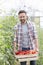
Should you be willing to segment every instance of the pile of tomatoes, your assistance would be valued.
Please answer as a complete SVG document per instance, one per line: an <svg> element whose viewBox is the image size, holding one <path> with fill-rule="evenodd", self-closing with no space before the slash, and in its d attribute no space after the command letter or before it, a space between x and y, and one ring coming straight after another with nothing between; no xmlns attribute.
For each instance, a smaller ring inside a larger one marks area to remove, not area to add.
<svg viewBox="0 0 43 65"><path fill-rule="evenodd" d="M34 50L26 50L24 51L20 51L16 52L16 55L25 55L28 54L26 55L31 54L36 54L38 52Z"/></svg>

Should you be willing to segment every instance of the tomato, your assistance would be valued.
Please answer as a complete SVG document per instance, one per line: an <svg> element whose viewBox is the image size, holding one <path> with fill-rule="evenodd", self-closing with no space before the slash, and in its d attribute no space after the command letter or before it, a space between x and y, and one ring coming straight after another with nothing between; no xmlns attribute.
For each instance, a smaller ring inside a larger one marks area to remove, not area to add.
<svg viewBox="0 0 43 65"><path fill-rule="evenodd" d="M26 54L30 54L30 51L27 50L26 52L25 50Z"/></svg>
<svg viewBox="0 0 43 65"><path fill-rule="evenodd" d="M30 50L31 55L32 54L36 54L36 51L34 50Z"/></svg>
<svg viewBox="0 0 43 65"><path fill-rule="evenodd" d="M30 54L34 54L38 53L34 50L26 50L24 51L20 51L16 52L16 55L22 55Z"/></svg>
<svg viewBox="0 0 43 65"><path fill-rule="evenodd" d="M33 51L32 54L35 54L37 52Z"/></svg>

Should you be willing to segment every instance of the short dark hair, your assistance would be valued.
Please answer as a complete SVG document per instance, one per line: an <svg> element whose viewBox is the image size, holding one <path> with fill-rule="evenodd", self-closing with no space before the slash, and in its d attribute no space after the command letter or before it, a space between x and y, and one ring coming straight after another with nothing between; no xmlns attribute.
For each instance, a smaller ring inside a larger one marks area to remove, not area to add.
<svg viewBox="0 0 43 65"><path fill-rule="evenodd" d="M21 9L18 13L18 15L21 13L25 13L26 15L26 11L22 10Z"/></svg>

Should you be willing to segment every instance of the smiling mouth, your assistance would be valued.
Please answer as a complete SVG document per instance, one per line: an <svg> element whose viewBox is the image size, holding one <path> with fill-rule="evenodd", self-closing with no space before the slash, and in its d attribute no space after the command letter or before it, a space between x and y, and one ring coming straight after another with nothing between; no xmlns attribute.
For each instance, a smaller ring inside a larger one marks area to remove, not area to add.
<svg viewBox="0 0 43 65"><path fill-rule="evenodd" d="M26 21L23 19L21 19L21 21Z"/></svg>

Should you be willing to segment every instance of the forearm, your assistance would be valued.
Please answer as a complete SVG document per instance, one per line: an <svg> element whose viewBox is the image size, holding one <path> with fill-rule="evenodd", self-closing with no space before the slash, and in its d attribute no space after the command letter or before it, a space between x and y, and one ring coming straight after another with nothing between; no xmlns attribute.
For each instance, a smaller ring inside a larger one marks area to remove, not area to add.
<svg viewBox="0 0 43 65"><path fill-rule="evenodd" d="M14 48L14 54L16 51L16 42L15 41L13 42Z"/></svg>
<svg viewBox="0 0 43 65"><path fill-rule="evenodd" d="M38 39L36 37L34 44L35 42L35 48L38 52L39 48Z"/></svg>

